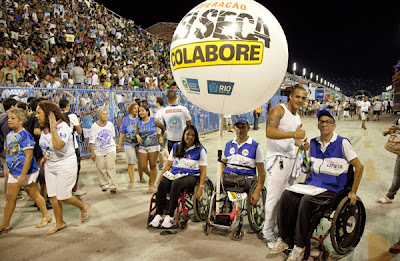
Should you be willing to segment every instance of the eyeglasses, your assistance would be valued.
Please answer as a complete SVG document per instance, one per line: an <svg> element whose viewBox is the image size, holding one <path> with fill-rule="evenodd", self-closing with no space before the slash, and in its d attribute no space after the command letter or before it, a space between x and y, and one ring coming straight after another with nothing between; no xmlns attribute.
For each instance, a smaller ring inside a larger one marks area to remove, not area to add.
<svg viewBox="0 0 400 261"><path fill-rule="evenodd" d="M319 120L318 123L322 125L326 123L326 124L331 125L329 124L334 124L334 122L327 120L328 121Z"/></svg>

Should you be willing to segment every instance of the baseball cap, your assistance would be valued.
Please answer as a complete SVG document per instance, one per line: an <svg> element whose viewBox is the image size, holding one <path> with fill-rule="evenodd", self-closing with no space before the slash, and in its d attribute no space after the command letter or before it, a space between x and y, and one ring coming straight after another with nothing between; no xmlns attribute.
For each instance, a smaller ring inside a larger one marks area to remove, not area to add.
<svg viewBox="0 0 400 261"><path fill-rule="evenodd" d="M319 112L318 110L317 116L318 120L319 120L321 116L326 116L331 117L334 121L335 123L335 118L332 114L332 113L327 110L320 110Z"/></svg>
<svg viewBox="0 0 400 261"><path fill-rule="evenodd" d="M239 123L246 124L247 123L248 125L248 119L245 117L240 117L235 121L234 125L239 124Z"/></svg>

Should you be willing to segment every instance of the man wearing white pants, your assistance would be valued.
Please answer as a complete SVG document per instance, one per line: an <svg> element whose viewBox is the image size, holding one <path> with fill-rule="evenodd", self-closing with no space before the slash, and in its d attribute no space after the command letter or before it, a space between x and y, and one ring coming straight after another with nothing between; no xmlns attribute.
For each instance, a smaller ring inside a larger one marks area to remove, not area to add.
<svg viewBox="0 0 400 261"><path fill-rule="evenodd" d="M268 180L267 189L267 195L265 209L265 222L263 230L263 235L267 242L268 247L271 249L275 246L277 234L275 228L277 225L277 217L279 201L285 188L294 184L298 172L295 166L296 153L297 151L296 146L301 146L302 142L305 137L305 131L301 129L301 119L297 112L303 105L306 100L307 92L303 87L295 86L289 96L289 102L286 104L282 103L272 108L268 116L266 126L267 147L266 158L266 167Z"/></svg>

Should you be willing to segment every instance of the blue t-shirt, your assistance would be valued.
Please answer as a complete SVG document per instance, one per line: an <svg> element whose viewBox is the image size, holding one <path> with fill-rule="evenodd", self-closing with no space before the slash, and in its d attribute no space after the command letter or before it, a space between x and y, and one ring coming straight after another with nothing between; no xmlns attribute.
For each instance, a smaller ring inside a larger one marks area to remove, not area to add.
<svg viewBox="0 0 400 261"><path fill-rule="evenodd" d="M146 147L158 145L159 145L157 137L157 127L155 123L155 118L151 116L147 123L143 123L143 121L139 119L138 120L138 126L139 134L142 138L142 144L139 146Z"/></svg>
<svg viewBox="0 0 400 261"><path fill-rule="evenodd" d="M24 150L29 149L34 149L35 142L33 136L25 129L23 129L19 132L15 134L13 130L7 135L4 144L4 149L6 153L6 159L8 167L13 175L20 176L21 174L26 157L25 158ZM34 157L33 156L31 163L30 169L28 171L27 175L34 173L38 171L38 166Z"/></svg>
<svg viewBox="0 0 400 261"><path fill-rule="evenodd" d="M129 116L126 116L123 120L120 130L121 133L125 133L124 141L124 145L127 146L135 146L138 144L136 136L136 130L137 126L138 118L133 119Z"/></svg>

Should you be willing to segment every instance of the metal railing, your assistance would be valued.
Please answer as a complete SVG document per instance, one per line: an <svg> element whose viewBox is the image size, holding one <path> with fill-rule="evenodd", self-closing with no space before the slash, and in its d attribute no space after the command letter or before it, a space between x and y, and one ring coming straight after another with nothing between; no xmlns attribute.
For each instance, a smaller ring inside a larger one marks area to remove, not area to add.
<svg viewBox="0 0 400 261"><path fill-rule="evenodd" d="M85 156L90 155L90 150L88 142L89 132L92 124L98 120L96 109L100 106L106 106L109 110L109 120L114 124L117 136L116 140L118 141L118 133L124 117L128 115L126 109L130 103L136 99L147 100L150 108L154 110L157 96L163 97L165 101L167 100L164 92L156 91L133 90L129 88L124 88L118 87L109 89L97 86L87 86L83 85L79 86L63 85L58 88L25 87L17 86L0 86L1 93L0 98L1 102L8 97L12 97L20 101L27 102L28 97L41 97L58 104L61 98L67 99L71 105L71 112L77 114L80 119L85 139L80 141L80 148L81 156ZM220 115L206 111L196 106L186 99L186 97L178 91L177 93L179 104L187 107L191 115L193 125L195 125L200 134L218 130ZM267 108L268 100L262 107L262 111L259 122L265 122L267 115ZM286 102L287 98L276 95L271 98L272 106L276 105L282 100ZM252 125L254 121L253 113L250 112L246 115ZM232 115L232 122L240 115Z"/></svg>

